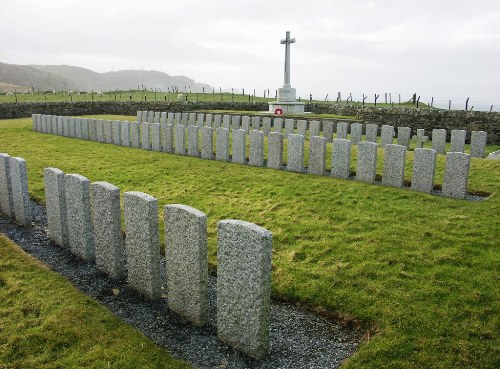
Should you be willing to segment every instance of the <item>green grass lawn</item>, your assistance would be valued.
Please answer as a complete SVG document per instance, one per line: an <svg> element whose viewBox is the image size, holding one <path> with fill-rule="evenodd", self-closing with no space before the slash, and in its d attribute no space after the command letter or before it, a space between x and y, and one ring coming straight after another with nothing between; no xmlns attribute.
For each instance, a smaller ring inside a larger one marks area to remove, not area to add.
<svg viewBox="0 0 500 369"><path fill-rule="evenodd" d="M115 316L108 310L92 299L83 294L57 273L51 271L25 253L16 245L0 234L0 368L173 368L190 368L184 362L174 359L164 350L160 348Z"/></svg>
<svg viewBox="0 0 500 369"><path fill-rule="evenodd" d="M325 177L299 174L146 151L31 132L31 119L0 120L0 152L25 158L28 166L30 195L43 202L43 167L55 166L67 173L79 173L94 181L108 181L127 191L142 191L157 197L160 205L179 203L195 207L208 215L209 259L212 266L216 266L216 222L222 219L231 218L253 222L273 232L273 265L272 284L274 296L300 302L312 308L343 319L352 319L371 332L368 340L346 364L344 368L497 368L500 360L499 319L500 304L499 271L500 209L500 162L472 158L468 189L492 194L487 200L475 202L450 199L411 191ZM436 183L441 183L445 157L439 154ZM410 179L413 154L409 152L406 179ZM382 173L383 154L379 152L378 174ZM493 145L488 151L499 149Z"/></svg>

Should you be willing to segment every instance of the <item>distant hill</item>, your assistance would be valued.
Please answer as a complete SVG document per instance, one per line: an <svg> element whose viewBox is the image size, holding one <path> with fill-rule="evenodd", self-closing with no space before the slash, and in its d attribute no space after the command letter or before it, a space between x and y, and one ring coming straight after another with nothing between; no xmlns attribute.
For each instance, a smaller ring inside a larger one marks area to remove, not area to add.
<svg viewBox="0 0 500 369"><path fill-rule="evenodd" d="M36 69L29 66L0 63L0 82L5 84L14 85L43 90L67 90L72 82L61 76Z"/></svg>
<svg viewBox="0 0 500 369"><path fill-rule="evenodd" d="M17 65L0 63L0 83L4 83L43 90L65 90L96 91L125 90L143 88L152 89L156 88L166 92L168 88L177 87L183 92L185 87L192 92L201 92L204 87L207 92L212 89L209 84L196 83L193 79L183 76L171 76L165 73L157 71L127 70L113 72L99 73L84 68L65 65Z"/></svg>

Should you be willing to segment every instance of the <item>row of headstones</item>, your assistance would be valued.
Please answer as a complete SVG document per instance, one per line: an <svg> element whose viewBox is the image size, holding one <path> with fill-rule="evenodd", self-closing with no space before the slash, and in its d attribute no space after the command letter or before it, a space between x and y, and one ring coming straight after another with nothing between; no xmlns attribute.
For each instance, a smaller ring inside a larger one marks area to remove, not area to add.
<svg viewBox="0 0 500 369"><path fill-rule="evenodd" d="M336 128L333 121L304 120L274 118L274 122L270 117L228 115L182 112L173 113L169 112L137 111L137 122L191 125L200 127L207 126L214 128L222 127L228 129L244 129L247 133L251 130L262 130L266 136L272 131L283 133L283 127L285 136L296 133L306 137L308 132L310 137L323 135L329 143L333 140L335 127L337 139L347 139L349 133L351 142L356 145L363 140L363 125L358 123L336 122ZM410 149L410 142L414 140L416 148L422 148L424 143L429 142L429 137L425 135L425 129L417 129L416 134L412 136L412 129L408 127L397 127L397 144ZM470 141L470 156L484 158L487 137L487 131L472 131ZM432 147L438 154L446 154L447 129L432 129ZM466 130L451 130L450 152L465 152ZM382 125L380 129L381 148L394 143L395 131L394 126ZM368 123L365 127L365 141L378 143L379 128L377 124Z"/></svg>
<svg viewBox="0 0 500 369"><path fill-rule="evenodd" d="M55 122L71 121L76 125L75 131L91 132L90 137L95 136L97 141L145 149L198 157L205 159L214 159L213 137L214 128L206 126L200 127L192 125L185 126L181 124L174 125L157 123L118 121L103 121L80 118L56 117ZM215 160L230 161L235 163L286 170L294 172L327 175L326 166L326 137L312 136L309 143L309 163L306 171L304 162L305 136L296 134L288 134L287 162L285 167L283 160L284 136L281 132L269 132L267 161L264 160L264 132L256 130L250 131L250 142L247 162L247 132L241 129L233 130L231 141L228 129L220 127L215 130ZM442 192L446 197L462 198L466 197L470 160L470 155L458 152L447 152ZM411 185L411 189L428 193L432 193L437 153L434 149L418 148L414 152L414 162ZM386 144L385 151L382 184L390 186L403 187L404 173L407 149L404 145ZM368 183L375 183L378 145L373 142L363 141L358 144L357 166L355 179ZM350 162L352 141L344 139L333 139L332 144L332 165L330 176L346 179L350 177ZM229 155L230 140L232 144L232 156ZM45 120L54 121L53 117L45 116ZM186 152L186 129L188 142ZM199 139L201 129L201 151Z"/></svg>
<svg viewBox="0 0 500 369"><path fill-rule="evenodd" d="M45 192L49 238L57 245L68 248L74 255L87 261L94 261L98 269L114 278L121 279L126 277L128 285L149 299L160 299L163 284L166 288L169 308L197 326L203 326L209 322L207 234L207 215L189 206L175 204L164 207L166 277L160 274L160 252L158 226L158 200L143 192L124 192L125 242L122 235L119 188L107 182L91 182L79 174L66 174L56 168L44 168ZM223 220L218 222L217 325L218 338L255 358L262 358L268 353L269 345L270 286L271 272L272 233L254 224L237 220ZM3 213L25 225L31 224L26 163L23 159L0 153L0 205Z"/></svg>

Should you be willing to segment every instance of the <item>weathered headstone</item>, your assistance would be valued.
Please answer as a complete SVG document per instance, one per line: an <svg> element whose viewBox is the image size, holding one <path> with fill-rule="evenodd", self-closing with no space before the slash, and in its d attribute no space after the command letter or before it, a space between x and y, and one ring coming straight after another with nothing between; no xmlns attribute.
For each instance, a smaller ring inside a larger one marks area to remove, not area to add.
<svg viewBox="0 0 500 369"><path fill-rule="evenodd" d="M272 122L270 117L263 117L262 120L262 131L266 137L267 135L268 137L270 130L271 132L271 122Z"/></svg>
<svg viewBox="0 0 500 369"><path fill-rule="evenodd" d="M140 124L137 122L131 122L130 125L130 132L131 146L134 148L140 148Z"/></svg>
<svg viewBox="0 0 500 369"><path fill-rule="evenodd" d="M160 123L160 119L161 113L159 112L154 112L154 119L152 123L151 121L151 124L156 123Z"/></svg>
<svg viewBox="0 0 500 369"><path fill-rule="evenodd" d="M167 116L168 118L167 112L161 112L160 115L160 122L158 123L162 124L166 124L167 122Z"/></svg>
<svg viewBox="0 0 500 369"><path fill-rule="evenodd" d="M166 283L168 298L168 305L170 309L189 320L195 325L202 326L208 323L208 265L207 242L207 215L198 210L184 205L173 204L165 206L164 212L165 228Z"/></svg>
<svg viewBox="0 0 500 369"><path fill-rule="evenodd" d="M363 141L358 144L357 166L356 173L356 180L371 183L375 182L376 173L377 151L377 144L371 142Z"/></svg>
<svg viewBox="0 0 500 369"><path fill-rule="evenodd" d="M75 125L75 118L71 117L70 119L69 117L69 137L74 138L76 137L75 130L76 130ZM49 131L46 133L51 133L51 126L49 123ZM103 127L104 130L104 121L102 121ZM105 139L104 135L103 137L104 141L102 142L106 142Z"/></svg>
<svg viewBox="0 0 500 369"><path fill-rule="evenodd" d="M398 127L397 132L397 141L398 145L404 146L408 149L410 148L411 132L411 128L409 127Z"/></svg>
<svg viewBox="0 0 500 369"><path fill-rule="evenodd" d="M210 127L212 127L213 123L213 115L209 113L210 114L206 114L205 119L205 126Z"/></svg>
<svg viewBox="0 0 500 369"><path fill-rule="evenodd" d="M337 139L347 139L347 136L348 126L347 122L337 122Z"/></svg>
<svg viewBox="0 0 500 369"><path fill-rule="evenodd" d="M295 120L293 119L285 119L285 137L288 137L288 135L293 134L294 134L295 126ZM303 137L305 137L304 135Z"/></svg>
<svg viewBox="0 0 500 369"><path fill-rule="evenodd" d="M286 170L294 172L303 173L304 171L304 136L299 135L295 134L289 134L288 139L287 163Z"/></svg>
<svg viewBox="0 0 500 369"><path fill-rule="evenodd" d="M406 154L406 147L401 145L390 144L386 145L384 155L384 163L382 181L384 185L396 187L402 187L403 185L405 164Z"/></svg>
<svg viewBox="0 0 500 369"><path fill-rule="evenodd" d="M309 123L310 138L311 137L316 136L320 136L320 121L315 120L311 120Z"/></svg>
<svg viewBox="0 0 500 369"><path fill-rule="evenodd" d="M432 149L434 149L437 153L441 154L445 154L446 150L446 129L433 129L432 134Z"/></svg>
<svg viewBox="0 0 500 369"><path fill-rule="evenodd" d="M151 123L150 123L145 122L141 123L141 148L144 150L151 150L151 144L150 127Z"/></svg>
<svg viewBox="0 0 500 369"><path fill-rule="evenodd" d="M96 267L100 270L108 274L113 278L120 279L125 276L125 252L122 235L121 222L120 197L120 191L118 187L106 182L93 182L92 187L93 230L94 234Z"/></svg>
<svg viewBox="0 0 500 369"><path fill-rule="evenodd" d="M14 216L14 210L12 190L11 184L10 157L7 153L0 153L0 208L2 212L7 216L13 218Z"/></svg>
<svg viewBox="0 0 500 369"><path fill-rule="evenodd" d="M15 220L24 225L30 225L32 220L31 209L28 187L28 182L26 162L23 158L17 157L9 157L10 174L12 197Z"/></svg>
<svg viewBox="0 0 500 369"><path fill-rule="evenodd" d="M178 112L177 112L175 113L174 114L174 123L175 125L182 124L181 120L182 116L182 113Z"/></svg>
<svg viewBox="0 0 500 369"><path fill-rule="evenodd" d="M361 143L362 135L362 124L358 123L352 123L350 127L351 133L351 142L353 145L357 145L360 141Z"/></svg>
<svg viewBox="0 0 500 369"><path fill-rule="evenodd" d="M181 155L185 155L185 142L186 128L184 125L180 124L175 126L175 154Z"/></svg>
<svg viewBox="0 0 500 369"><path fill-rule="evenodd" d="M159 123L154 123L150 125L151 139L151 149L154 151L161 151L161 134L160 130L161 128Z"/></svg>
<svg viewBox="0 0 500 369"><path fill-rule="evenodd" d="M68 230L66 204L65 173L56 168L44 168L44 181L46 208L47 217L48 233L49 238L59 246L68 246Z"/></svg>
<svg viewBox="0 0 500 369"><path fill-rule="evenodd" d="M188 128L188 155L194 157L199 157L200 153L199 152L199 127L198 127L194 125L189 125Z"/></svg>
<svg viewBox="0 0 500 369"><path fill-rule="evenodd" d="M198 113L197 116L197 126L199 127L203 127L204 125L205 118L205 114L203 113Z"/></svg>
<svg viewBox="0 0 500 369"><path fill-rule="evenodd" d="M140 122L142 120L143 112L141 111L137 111L136 119Z"/></svg>
<svg viewBox="0 0 500 369"><path fill-rule="evenodd" d="M215 130L221 127L222 116L219 114L215 114L217 115L214 115L213 127Z"/></svg>
<svg viewBox="0 0 500 369"><path fill-rule="evenodd" d="M283 163L283 134L276 132L270 132L268 140L268 152L267 167L275 169L282 169Z"/></svg>
<svg viewBox="0 0 500 369"><path fill-rule="evenodd" d="M464 199L467 193L467 189L470 161L470 155L464 153L451 151L447 153L443 180L442 192L443 196L460 199Z"/></svg>
<svg viewBox="0 0 500 369"><path fill-rule="evenodd" d="M322 121L323 129L323 138L324 136L327 140L327 142L332 142L333 138L334 127L334 123L331 121Z"/></svg>
<svg viewBox="0 0 500 369"><path fill-rule="evenodd" d="M94 250L93 233L91 219L90 186L90 181L86 178L77 174L66 174L65 179L67 220L68 228L68 242L71 252L75 255L87 261L94 259Z"/></svg>
<svg viewBox="0 0 500 369"><path fill-rule="evenodd" d="M189 116L188 121L188 125L191 125L196 126L196 113L189 113L188 118Z"/></svg>
<svg viewBox="0 0 500 369"><path fill-rule="evenodd" d="M190 113L184 112L182 113L181 114L181 124L187 127L188 124L189 114Z"/></svg>
<svg viewBox="0 0 500 369"><path fill-rule="evenodd" d="M143 111L142 118L142 120L140 121L137 122L139 123L146 122L148 121L148 117L149 113L148 111Z"/></svg>
<svg viewBox="0 0 500 369"><path fill-rule="evenodd" d="M281 118L274 118L273 127L273 132L282 133L283 133L283 119Z"/></svg>
<svg viewBox="0 0 500 369"><path fill-rule="evenodd" d="M425 129L417 129L417 134L412 137L413 140L416 141L416 148L422 148L424 143L428 142L429 141L429 137L427 136L425 136Z"/></svg>
<svg viewBox="0 0 500 369"><path fill-rule="evenodd" d="M175 121L175 113L173 112L167 112L167 119L166 123L173 126Z"/></svg>
<svg viewBox="0 0 500 369"><path fill-rule="evenodd" d="M113 144L122 146L121 145L121 121L114 120L113 122L112 120L112 128Z"/></svg>
<svg viewBox="0 0 500 369"><path fill-rule="evenodd" d="M381 130L381 147L385 147L387 144L391 144L393 143L394 133L394 127L389 125L382 125Z"/></svg>
<svg viewBox="0 0 500 369"><path fill-rule="evenodd" d="M350 177L350 169L351 147L351 141L346 139L333 139L332 142L332 161L331 176L333 177L347 179Z"/></svg>
<svg viewBox="0 0 500 369"><path fill-rule="evenodd" d="M161 126L162 130L162 145L163 151L168 153L172 153L174 152L173 143L174 134L173 130L174 126L171 124L166 124Z"/></svg>
<svg viewBox="0 0 500 369"><path fill-rule="evenodd" d="M242 116L241 121L241 129L245 130L248 133L250 130L250 119L252 119L248 116Z"/></svg>
<svg viewBox="0 0 500 369"><path fill-rule="evenodd" d="M464 151L465 145L466 131L464 130L452 130L451 134L450 149L451 152L458 152L463 153Z"/></svg>
<svg viewBox="0 0 500 369"><path fill-rule="evenodd" d="M433 189L433 184L435 172L437 152L435 150L426 148L416 148L414 151L414 159L412 176L411 185L411 189L422 192L431 193Z"/></svg>
<svg viewBox="0 0 500 369"><path fill-rule="evenodd" d="M107 143L109 144L113 143L112 130L111 120L103 120L104 139L106 144Z"/></svg>
<svg viewBox="0 0 500 369"><path fill-rule="evenodd" d="M485 148L487 140L487 132L483 131L472 131L471 133L470 148L470 154L472 157L476 157L480 158L484 157L485 153Z"/></svg>
<svg viewBox="0 0 500 369"><path fill-rule="evenodd" d="M230 124L231 116L229 115L223 115L222 126L222 127L227 129L229 130L230 128Z"/></svg>
<svg viewBox="0 0 500 369"><path fill-rule="evenodd" d="M104 133L103 120L99 119L97 119L96 121L95 119L96 134L97 142L103 143L105 142L104 137ZM68 125L67 130L65 126L65 132L67 137L71 137L71 121L68 117L67 123L68 122L67 127Z"/></svg>
<svg viewBox="0 0 500 369"><path fill-rule="evenodd" d="M377 143L378 131L378 127L377 125L372 123L368 123L366 126L366 141L370 142L374 142Z"/></svg>
<svg viewBox="0 0 500 369"><path fill-rule="evenodd" d="M160 256L160 251L158 235L158 203L157 199L147 194L140 192L124 192L124 199L125 229L126 238L125 244L127 263L127 280L130 286L137 291L150 299L158 299L161 295Z"/></svg>
<svg viewBox="0 0 500 369"><path fill-rule="evenodd" d="M96 122L96 120L91 118L89 120L89 140L94 141L94 142L97 141ZM65 121L63 117L63 131L65 128ZM64 135L65 135L64 131L63 134Z"/></svg>
<svg viewBox="0 0 500 369"><path fill-rule="evenodd" d="M130 122L128 121L121 121L120 127L121 145L123 146L130 147L131 143L130 142Z"/></svg>
<svg viewBox="0 0 500 369"><path fill-rule="evenodd" d="M217 291L217 327L219 339L255 358L260 359L267 355L269 348L269 326L271 279L272 234L265 229L254 224L237 220L223 220L218 223L218 248L217 252L218 266Z"/></svg>
<svg viewBox="0 0 500 369"><path fill-rule="evenodd" d="M253 116L251 119L251 129L259 131L260 129L260 117L256 116Z"/></svg>
<svg viewBox="0 0 500 369"><path fill-rule="evenodd" d="M306 137L307 129L307 120L297 120L297 134L301 135L305 137Z"/></svg>
<svg viewBox="0 0 500 369"><path fill-rule="evenodd" d="M264 133L253 129L250 133L249 159L249 165L254 166L263 166L264 162Z"/></svg>
<svg viewBox="0 0 500 369"><path fill-rule="evenodd" d="M201 140L201 158L206 159L213 159L213 128L206 126L208 127L202 127Z"/></svg>
<svg viewBox="0 0 500 369"><path fill-rule="evenodd" d="M223 161L229 161L229 130L225 128L219 127L216 131L216 160Z"/></svg>
<svg viewBox="0 0 500 369"><path fill-rule="evenodd" d="M326 138L317 136L316 135L310 137L309 147L310 151L308 165L308 173L318 175L325 175L326 151Z"/></svg>
<svg viewBox="0 0 500 369"><path fill-rule="evenodd" d="M241 116L237 115L233 115L231 118L231 126L233 130L238 129L240 129L240 124Z"/></svg>
<svg viewBox="0 0 500 369"><path fill-rule="evenodd" d="M147 119L147 123L154 123L154 119L155 113L154 111L148 111Z"/></svg>
<svg viewBox="0 0 500 369"><path fill-rule="evenodd" d="M232 163L246 164L246 132L243 130L232 130Z"/></svg>

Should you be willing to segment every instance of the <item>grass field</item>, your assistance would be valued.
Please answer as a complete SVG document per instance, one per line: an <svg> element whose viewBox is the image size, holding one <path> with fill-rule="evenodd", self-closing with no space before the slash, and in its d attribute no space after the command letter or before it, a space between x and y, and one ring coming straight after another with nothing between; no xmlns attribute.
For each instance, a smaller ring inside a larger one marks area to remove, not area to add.
<svg viewBox="0 0 500 369"><path fill-rule="evenodd" d="M487 200L472 202L450 199L399 189L309 175L305 175L146 151L31 132L31 119L0 120L0 151L27 159L31 197L44 201L42 169L53 165L68 173L79 173L94 181L108 181L127 191L143 191L158 198L160 205L179 203L195 207L208 215L209 261L213 267L216 263L216 222L222 219L233 218L257 223L273 232L273 296L300 302L332 316L354 320L371 334L369 339L346 364L344 368L497 368L500 360L499 320L500 300L499 242L500 238L500 162L472 158L468 189L492 194ZM436 182L441 183L445 157L439 155ZM409 152L406 179L410 177L412 154ZM379 154L378 174L382 173L383 156ZM490 146L487 151L499 150L499 146Z"/></svg>
<svg viewBox="0 0 500 369"><path fill-rule="evenodd" d="M226 92L221 93L209 91L205 93L197 93L181 92L177 93L167 92L140 91L134 90L131 91L101 91L103 92L90 91L78 94L65 91L51 92L46 93L38 92L27 94L18 93L10 95L0 94L0 102L22 102L45 101L59 102L60 101L107 101L111 100L124 101L178 101L178 95L183 93L183 101L217 102L221 101L226 102L266 102L276 100L271 90L271 98L263 97L263 90L258 92L261 96L253 96L253 91L246 91L247 94ZM416 107L415 104L404 102L391 104L378 102L376 106L385 107L391 106L402 107ZM312 100L313 103L324 104L329 104L336 103L336 101ZM338 103L342 104L357 105L362 105L361 102L354 101L346 102L345 100ZM306 102L310 100L298 97L299 101ZM420 102L419 107L423 108L428 106ZM367 106L373 106L373 103L366 103ZM250 97L249 92L252 94Z"/></svg>

